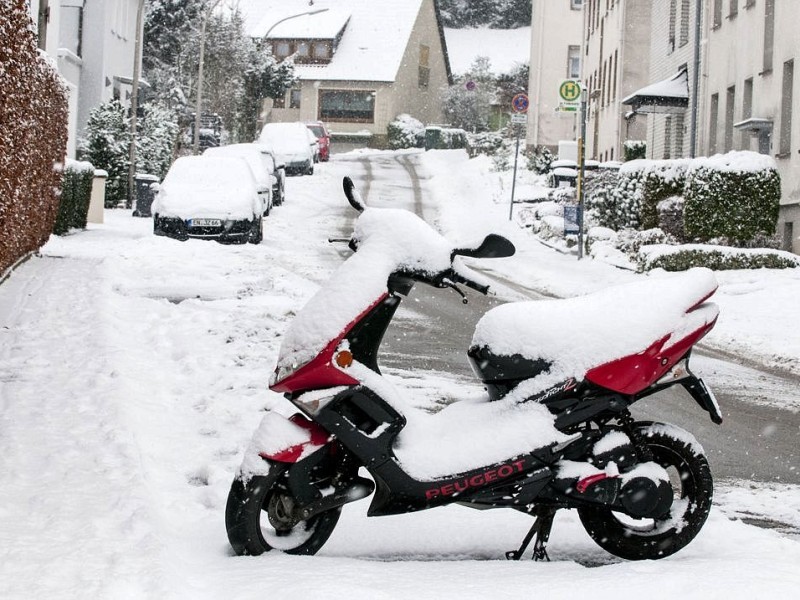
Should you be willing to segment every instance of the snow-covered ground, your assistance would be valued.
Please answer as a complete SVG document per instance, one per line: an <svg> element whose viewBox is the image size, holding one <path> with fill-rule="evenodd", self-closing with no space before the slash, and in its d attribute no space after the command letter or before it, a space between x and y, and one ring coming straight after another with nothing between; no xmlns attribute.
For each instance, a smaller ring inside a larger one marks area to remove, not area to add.
<svg viewBox="0 0 800 600"><path fill-rule="evenodd" d="M0 287L0 598L445 598L592 597L793 598L800 583L800 541L794 533L748 526L746 519L800 526L800 491L796 487L741 483L721 487L707 525L693 543L673 557L652 563L628 563L609 556L587 537L574 514L558 514L550 544L551 563L505 562L504 552L517 547L531 519L508 510L481 512L455 506L404 516L366 519L366 501L347 506L330 541L316 557L291 557L274 553L254 558L231 557L224 530L224 505L230 481L264 407L288 410L287 402L266 387L288 321L343 258L343 249L325 239L343 234L341 177L358 166L337 157L311 177L289 179L288 200L265 223L265 241L259 246L226 246L193 240L185 243L154 237L150 220L131 218L127 211L105 211L106 223L50 242ZM644 276L550 250L508 221L507 186L480 161L468 161L458 152L432 152L418 158L437 227L455 241L476 239L491 230L510 236L520 249L516 257L491 261L492 271L515 282L500 293L517 297L528 288L559 296L571 296ZM723 314L708 344L800 372L797 303L800 275L788 272L724 272L717 297ZM411 381L425 402L426 390L457 387L457 380L434 375ZM392 372L402 386L404 375Z"/></svg>

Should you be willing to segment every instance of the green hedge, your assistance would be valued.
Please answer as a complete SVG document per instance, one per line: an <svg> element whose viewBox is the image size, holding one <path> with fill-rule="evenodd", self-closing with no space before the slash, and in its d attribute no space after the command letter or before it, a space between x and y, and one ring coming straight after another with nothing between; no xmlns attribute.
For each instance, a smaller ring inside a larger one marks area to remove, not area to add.
<svg viewBox="0 0 800 600"><path fill-rule="evenodd" d="M400 114L391 122L387 125L387 136L389 148L394 149L420 148L425 146L425 127L420 121L407 114Z"/></svg>
<svg viewBox="0 0 800 600"><path fill-rule="evenodd" d="M728 270L768 268L775 269L796 268L800 263L800 258L786 252L774 251L739 249L734 250L729 248L723 250L712 247L696 247L692 246L679 249L668 253L650 257L646 251L639 253L637 262L639 270L644 271L659 268L669 271L682 271L695 267L705 267L715 270Z"/></svg>
<svg viewBox="0 0 800 600"><path fill-rule="evenodd" d="M772 234L776 229L781 193L780 177L772 160L768 158L760 168L737 169L736 164L723 165L710 161L701 161L688 171L684 193L685 200L684 223L687 235L691 238L704 241L717 237L726 237L741 246L759 234ZM731 153L741 155L750 153Z"/></svg>
<svg viewBox="0 0 800 600"><path fill-rule="evenodd" d="M94 174L94 167L90 163L68 160L64 168L60 203L53 230L56 235L63 235L71 229L82 229L86 227Z"/></svg>
<svg viewBox="0 0 800 600"><path fill-rule="evenodd" d="M467 148L467 137L466 133L463 129L449 128L434 126L425 127L425 150L436 149L454 149Z"/></svg>

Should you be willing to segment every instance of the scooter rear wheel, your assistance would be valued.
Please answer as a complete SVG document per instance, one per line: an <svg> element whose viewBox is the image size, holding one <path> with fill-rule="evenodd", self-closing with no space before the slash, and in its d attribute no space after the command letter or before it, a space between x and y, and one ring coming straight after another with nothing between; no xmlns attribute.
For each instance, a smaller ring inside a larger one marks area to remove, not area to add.
<svg viewBox="0 0 800 600"><path fill-rule="evenodd" d="M341 507L324 512L304 521L294 524L290 517L295 501L286 485L287 471L285 467L274 465L269 475L252 477L245 482L237 478L232 484L226 507L226 527L229 540L237 555L258 555L273 549L289 554L313 555L321 548L331 535L339 519Z"/></svg>
<svg viewBox="0 0 800 600"><path fill-rule="evenodd" d="M603 507L577 509L580 519L586 531L598 545L610 553L628 560L642 560L663 558L679 551L692 541L704 524L710 511L713 492L713 482L707 459L696 444L692 444L690 435L674 426L641 423L639 431L654 460L667 470L675 494L672 509L660 519L635 519Z"/></svg>

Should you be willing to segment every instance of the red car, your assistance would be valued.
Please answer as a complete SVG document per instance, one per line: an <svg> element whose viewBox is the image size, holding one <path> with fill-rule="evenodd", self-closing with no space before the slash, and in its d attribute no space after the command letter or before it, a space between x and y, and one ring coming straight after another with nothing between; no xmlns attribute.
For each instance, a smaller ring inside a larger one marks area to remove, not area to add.
<svg viewBox="0 0 800 600"><path fill-rule="evenodd" d="M306 125L314 134L318 140L319 150L319 160L325 162L329 160L330 154L330 137L329 133L324 125L321 121L317 121L306 123Z"/></svg>

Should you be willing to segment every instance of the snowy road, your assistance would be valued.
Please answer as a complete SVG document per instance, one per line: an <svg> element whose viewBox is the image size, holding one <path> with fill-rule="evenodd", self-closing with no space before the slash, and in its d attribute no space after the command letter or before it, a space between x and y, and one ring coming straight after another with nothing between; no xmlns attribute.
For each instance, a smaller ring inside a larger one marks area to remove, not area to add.
<svg viewBox="0 0 800 600"><path fill-rule="evenodd" d="M455 506L406 516L366 519L366 501L345 507L338 529L317 557L289 557L273 553L257 558L232 558L225 536L222 513L231 479L265 406L286 411L288 403L265 388L282 335L290 319L347 253L339 246L325 243L325 238L348 232L340 186L343 173L363 180L371 169L370 201L392 202L413 190L402 156L366 154L319 166L317 176L289 179L289 200L266 221L265 240L260 246L227 246L197 241L182 243L153 237L148 220L131 218L126 211L106 211L106 224L52 241L0 286L0 598L295 599L571 598L588 593L597 598L792 598L800 584L800 540L782 524L800 527L800 486L744 483L719 486L709 522L695 541L678 555L653 563L626 563L608 555L587 538L574 514L558 514L550 545L552 563L506 562L502 553L517 546L531 519L510 511L474 511ZM425 325L425 341L441 341L435 323L415 308L402 320L387 373L426 406L460 396L465 385L430 361L433 372L400 372L401 342L411 335L414 323ZM419 199L426 217L450 227L437 192ZM458 162L445 171L420 172L420 187L431 191L431 174L457 182ZM529 261L534 252L519 237L520 257ZM441 344L461 354L465 344L455 339ZM772 524L777 530L749 526L745 521Z"/></svg>

